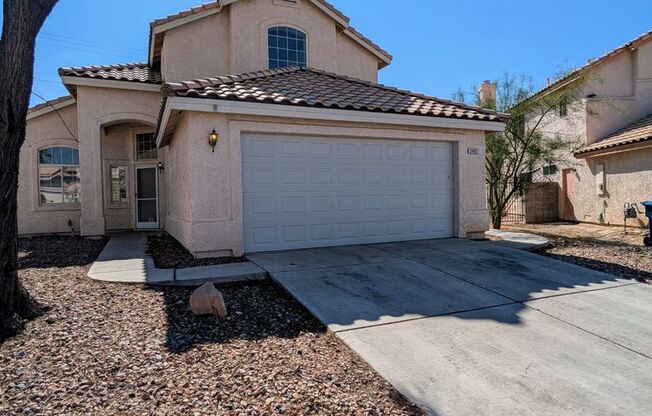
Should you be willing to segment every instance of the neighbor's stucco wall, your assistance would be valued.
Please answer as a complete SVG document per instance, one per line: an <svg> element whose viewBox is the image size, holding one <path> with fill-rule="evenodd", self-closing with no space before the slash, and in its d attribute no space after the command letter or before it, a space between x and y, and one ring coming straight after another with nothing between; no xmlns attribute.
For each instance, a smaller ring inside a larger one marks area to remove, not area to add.
<svg viewBox="0 0 652 416"><path fill-rule="evenodd" d="M575 148L594 143L645 116L652 113L652 42L648 41L633 50L629 50L606 60L586 75L581 94L584 99L569 105L569 115L563 118L554 113L544 119L541 130L549 134L557 134L571 141ZM649 150L632 150L619 155L605 156L595 159L605 161L606 181L613 185L604 197L597 197L594 159L577 159L569 152L559 155L559 174L544 177L540 174L536 180L556 182L560 186L559 213L563 212L564 192L561 173L563 169L574 169L578 182L575 195L571 195L577 221L599 222L599 213L605 213L605 223L622 223L622 206L624 202L641 201L650 198L648 188L642 184L649 178L650 166L644 159L650 156Z"/></svg>
<svg viewBox="0 0 652 416"><path fill-rule="evenodd" d="M296 5L274 0L250 0L231 4L219 14L210 16L167 31L161 53L161 69L165 81L178 81L258 71L268 69L267 30L274 26L289 26L303 31L307 36L308 66L369 81L376 82L379 60L366 49L338 31L336 22L309 1L299 0Z"/></svg>
<svg viewBox="0 0 652 416"><path fill-rule="evenodd" d="M580 221L618 225L623 225L623 203L636 203L642 211L641 201L652 200L652 148L638 150L602 156L585 160L577 170L577 191L573 203L576 218ZM600 163L604 164L605 174L605 192L603 196L598 195L596 177L596 165ZM629 225L647 226L647 219L644 214L640 214L637 220L628 220ZM600 214L603 214L603 221L600 221Z"/></svg>
<svg viewBox="0 0 652 416"><path fill-rule="evenodd" d="M79 233L80 228L81 204L39 204L38 151L44 147L61 146L79 148L78 142L70 134L55 111L27 121L25 141L21 148L18 183L18 234L23 235L59 233ZM77 105L73 105L57 110L74 135L78 138L77 125ZM72 221L72 226L68 226L68 221Z"/></svg>
<svg viewBox="0 0 652 416"><path fill-rule="evenodd" d="M242 215L241 140L243 132L371 138L384 138L414 140L432 140L452 142L454 146L456 235L460 237L477 236L488 229L484 174L484 132L475 131L437 130L403 128L395 126L367 125L356 123L338 123L256 117L232 116L203 113L185 113L168 148L170 163L180 167L191 166L195 174L176 177L174 189L183 189L189 197L188 205L170 205L170 214L167 224L168 231L197 256L230 255L240 255L243 251ZM206 136L214 128L221 137L213 154L206 143ZM479 155L466 154L469 147L479 148Z"/></svg>

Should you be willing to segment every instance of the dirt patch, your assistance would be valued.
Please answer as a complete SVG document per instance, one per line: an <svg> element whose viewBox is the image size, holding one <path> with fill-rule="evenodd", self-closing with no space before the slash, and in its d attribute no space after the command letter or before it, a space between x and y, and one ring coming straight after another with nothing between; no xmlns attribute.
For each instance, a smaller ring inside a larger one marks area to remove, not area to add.
<svg viewBox="0 0 652 416"><path fill-rule="evenodd" d="M149 253L152 257L155 263L156 267L161 269L186 268L215 265L233 263L239 263L247 261L245 257L227 257L213 258L197 259L178 241L166 233L152 235L148 236L149 248Z"/></svg>
<svg viewBox="0 0 652 416"><path fill-rule="evenodd" d="M0 414L129 414L191 414L195 415L240 414L417 415L423 412L410 404L364 362L321 325L297 303L270 282L221 286L230 315L225 321L214 317L198 318L188 312L187 303L191 290L180 288L151 288L140 285L122 285L92 281L85 276L90 264L102 249L104 242L61 238L21 241L20 277L38 301L51 307L49 314L30 323L25 332L0 344Z"/></svg>

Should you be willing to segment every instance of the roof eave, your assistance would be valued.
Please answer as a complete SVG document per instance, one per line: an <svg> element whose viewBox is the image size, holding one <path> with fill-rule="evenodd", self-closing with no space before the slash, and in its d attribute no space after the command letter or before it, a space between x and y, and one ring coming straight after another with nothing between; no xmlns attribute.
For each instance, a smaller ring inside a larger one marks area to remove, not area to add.
<svg viewBox="0 0 652 416"><path fill-rule="evenodd" d="M383 113L367 111L347 110L279 104L246 102L248 101L182 97L175 96L166 98L157 130L157 144L160 148L168 143L171 133L168 129L167 123L173 112L187 111L204 112L219 114L234 114L259 117L263 116L270 117L334 121L344 122L412 126L442 129L473 130L479 130L489 132L499 132L505 130L505 122L501 120L481 120L418 115L395 113Z"/></svg>
<svg viewBox="0 0 652 416"><path fill-rule="evenodd" d="M614 144L610 146L607 145L603 147L587 150L583 150L574 153L574 157L578 159L587 159L595 157L603 156L646 148L652 147L652 136L635 140L637 141L620 144Z"/></svg>

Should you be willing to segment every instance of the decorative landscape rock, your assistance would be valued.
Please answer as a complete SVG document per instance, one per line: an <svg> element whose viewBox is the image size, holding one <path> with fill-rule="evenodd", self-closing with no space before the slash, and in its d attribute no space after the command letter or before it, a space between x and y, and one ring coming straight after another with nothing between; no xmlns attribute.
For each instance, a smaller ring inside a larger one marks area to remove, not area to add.
<svg viewBox="0 0 652 416"><path fill-rule="evenodd" d="M193 292L190 298L190 306L194 315L206 315L215 314L223 318L227 317L227 312L221 292L216 289L212 283L206 283Z"/></svg>

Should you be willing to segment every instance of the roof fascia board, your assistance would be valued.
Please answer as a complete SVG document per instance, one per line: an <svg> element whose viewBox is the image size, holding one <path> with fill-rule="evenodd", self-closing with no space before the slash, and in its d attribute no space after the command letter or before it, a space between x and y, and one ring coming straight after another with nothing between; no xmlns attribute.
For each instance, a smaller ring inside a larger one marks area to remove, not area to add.
<svg viewBox="0 0 652 416"><path fill-rule="evenodd" d="M49 105L46 107L32 112L28 112L27 116L27 120L35 119L41 116L60 109L67 107L76 103L76 101L74 98L70 98L70 99L57 103Z"/></svg>
<svg viewBox="0 0 652 416"><path fill-rule="evenodd" d="M332 10L322 3L318 1L314 0L310 0L313 5L314 5L333 19L339 24L346 28L350 25L348 20L343 18L332 11Z"/></svg>
<svg viewBox="0 0 652 416"><path fill-rule="evenodd" d="M581 152L574 155L576 159L589 159L595 157L603 156L631 151L652 147L652 140L645 140L639 142L613 146L611 147Z"/></svg>
<svg viewBox="0 0 652 416"><path fill-rule="evenodd" d="M166 23L153 27L151 31L150 42L149 65L153 66L153 55L156 37L158 35L167 31L194 21L202 19L211 15L220 13L225 5L230 4L238 0L222 1L220 6L215 8L210 9L194 14Z"/></svg>
<svg viewBox="0 0 652 416"><path fill-rule="evenodd" d="M392 59L388 56L382 53L376 48L371 45L363 39L353 32L347 28L346 26L342 32L351 38L377 57L383 62L388 65L391 64Z"/></svg>
<svg viewBox="0 0 652 416"><path fill-rule="evenodd" d="M245 102L199 98L177 97L170 97L167 101L157 139L157 143L161 142L169 117L171 110L245 115L320 120L413 126L436 128L476 130L499 132L505 129L505 122L456 119L402 114L378 113L361 111L292 106L285 105Z"/></svg>
<svg viewBox="0 0 652 416"><path fill-rule="evenodd" d="M224 7L241 0L225 0L220 2L220 6L213 9L211 9L170 22L159 25L152 28L150 37L149 54L148 62L151 67L154 63L153 59L156 37L160 34L177 27L203 18L221 12ZM310 2L325 13L343 27L342 32L358 43L373 54L378 57L381 61L387 65L391 64L392 59L349 30L349 21L336 14L321 2L314 0L310 0Z"/></svg>
<svg viewBox="0 0 652 416"><path fill-rule="evenodd" d="M131 81L121 81L100 79L69 76L61 76L62 81L66 86L70 85L85 86L103 88L123 89L130 90L156 92L160 92L161 88L161 85Z"/></svg>

